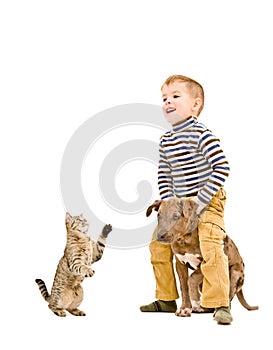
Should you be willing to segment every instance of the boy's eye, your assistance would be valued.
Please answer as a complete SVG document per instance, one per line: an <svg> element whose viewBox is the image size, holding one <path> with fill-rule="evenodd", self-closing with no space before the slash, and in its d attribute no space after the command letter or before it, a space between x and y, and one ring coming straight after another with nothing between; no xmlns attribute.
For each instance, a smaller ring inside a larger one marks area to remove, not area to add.
<svg viewBox="0 0 273 350"><path fill-rule="evenodd" d="M163 98L163 102L166 102L167 100L167 98Z"/></svg>
<svg viewBox="0 0 273 350"><path fill-rule="evenodd" d="M181 96L175 95L174 94L173 98L179 98Z"/></svg>

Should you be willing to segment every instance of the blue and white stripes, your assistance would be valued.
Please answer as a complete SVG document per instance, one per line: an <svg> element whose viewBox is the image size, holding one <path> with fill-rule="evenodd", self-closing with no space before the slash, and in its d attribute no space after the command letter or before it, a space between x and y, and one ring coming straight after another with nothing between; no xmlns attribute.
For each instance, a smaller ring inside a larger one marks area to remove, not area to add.
<svg viewBox="0 0 273 350"><path fill-rule="evenodd" d="M159 151L160 156L158 172L158 178L159 192L162 199L173 197L197 196L198 199L203 205L207 205L219 189L223 186L225 181L229 174L229 167L228 162L221 148L219 140L202 124L197 121L196 117L191 117L183 122L174 126L172 130L166 133L161 137Z"/></svg>

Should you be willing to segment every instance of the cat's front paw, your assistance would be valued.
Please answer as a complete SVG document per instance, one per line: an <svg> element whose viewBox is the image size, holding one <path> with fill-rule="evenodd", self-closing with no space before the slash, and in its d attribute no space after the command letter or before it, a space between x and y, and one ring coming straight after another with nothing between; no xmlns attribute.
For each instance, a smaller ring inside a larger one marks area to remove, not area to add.
<svg viewBox="0 0 273 350"><path fill-rule="evenodd" d="M95 273L95 272L92 268L88 268L85 273L85 277L92 277Z"/></svg>
<svg viewBox="0 0 273 350"><path fill-rule="evenodd" d="M107 237L112 230L112 225L110 224L108 224L104 226L102 233L104 237Z"/></svg>

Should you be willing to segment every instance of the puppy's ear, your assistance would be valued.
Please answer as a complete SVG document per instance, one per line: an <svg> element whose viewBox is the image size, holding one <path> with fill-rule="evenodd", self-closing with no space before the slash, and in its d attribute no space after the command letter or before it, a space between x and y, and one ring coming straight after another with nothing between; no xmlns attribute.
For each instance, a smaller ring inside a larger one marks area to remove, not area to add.
<svg viewBox="0 0 273 350"><path fill-rule="evenodd" d="M185 199L181 201L182 203L182 209L184 217L188 219L194 214L196 214L196 211L198 207L198 203L196 201L189 199Z"/></svg>
<svg viewBox="0 0 273 350"><path fill-rule="evenodd" d="M198 207L198 203L196 201L189 199L185 199L181 201L183 204L183 216L188 220L186 228L186 233L190 233L195 230L198 226L199 222L199 217L196 212Z"/></svg>
<svg viewBox="0 0 273 350"><path fill-rule="evenodd" d="M151 215L149 214L151 214L153 209L156 211L158 211L159 208L162 202L162 200L156 200L152 205L148 207L146 211L146 215L147 217Z"/></svg>

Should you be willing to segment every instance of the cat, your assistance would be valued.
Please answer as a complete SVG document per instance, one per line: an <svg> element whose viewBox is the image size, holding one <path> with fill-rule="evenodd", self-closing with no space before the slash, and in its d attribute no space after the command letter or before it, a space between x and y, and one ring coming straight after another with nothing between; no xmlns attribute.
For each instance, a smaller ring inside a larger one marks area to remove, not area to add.
<svg viewBox="0 0 273 350"><path fill-rule="evenodd" d="M94 274L91 264L101 259L105 248L105 243L109 233L113 230L110 224L104 226L96 243L88 234L89 224L82 214L79 216L72 216L68 212L65 219L67 235L67 240L64 253L58 264L55 275L50 295L43 280L39 279L35 280L44 299L48 302L48 306L56 316L66 317L66 311L76 316L85 316L86 314L78 308L83 299L83 289L81 284L86 277L92 277Z"/></svg>

